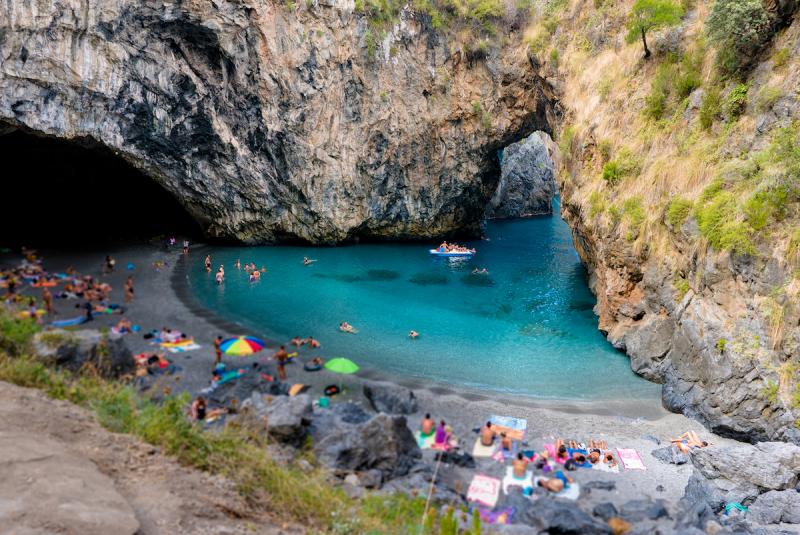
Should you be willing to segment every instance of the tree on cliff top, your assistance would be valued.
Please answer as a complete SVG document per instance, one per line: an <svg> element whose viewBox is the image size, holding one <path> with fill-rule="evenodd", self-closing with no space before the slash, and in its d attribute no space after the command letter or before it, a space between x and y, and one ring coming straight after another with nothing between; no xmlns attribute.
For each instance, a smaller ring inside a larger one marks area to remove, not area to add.
<svg viewBox="0 0 800 535"><path fill-rule="evenodd" d="M681 6L669 0L637 0L632 8L628 24L628 32L626 39L627 43L632 43L641 37L644 48L644 59L650 58L651 53L647 45L646 34L649 31L678 24L683 14L683 10Z"/></svg>

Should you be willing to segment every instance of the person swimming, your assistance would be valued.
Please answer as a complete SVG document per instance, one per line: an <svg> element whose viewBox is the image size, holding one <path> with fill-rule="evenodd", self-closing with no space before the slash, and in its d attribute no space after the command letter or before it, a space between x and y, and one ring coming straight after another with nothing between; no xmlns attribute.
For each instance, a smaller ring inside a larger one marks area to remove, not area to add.
<svg viewBox="0 0 800 535"><path fill-rule="evenodd" d="M305 342L305 340L301 339L299 336L295 336L290 340L290 344L294 345L294 346L298 347L302 346Z"/></svg>
<svg viewBox="0 0 800 535"><path fill-rule="evenodd" d="M419 333L417 331L413 330L411 330L408 335L410 339L416 339L419 335Z"/></svg>
<svg viewBox="0 0 800 535"><path fill-rule="evenodd" d="M241 269L241 264L240 259L237 259L234 265L236 268L237 269Z"/></svg>
<svg viewBox="0 0 800 535"><path fill-rule="evenodd" d="M215 276L217 284L221 284L224 282L224 278L225 274L224 273L224 269L222 265L221 264Z"/></svg>
<svg viewBox="0 0 800 535"><path fill-rule="evenodd" d="M317 260L315 259L309 259L308 257L304 257L303 260L303 264L306 266L310 265L313 263L317 262Z"/></svg>
<svg viewBox="0 0 800 535"><path fill-rule="evenodd" d="M320 342L314 339L313 337L309 336L305 341L309 346L309 347L313 349L321 347L321 346Z"/></svg>
<svg viewBox="0 0 800 535"><path fill-rule="evenodd" d="M339 326L340 331L353 334L357 333L357 330L351 325L347 322L341 322Z"/></svg>

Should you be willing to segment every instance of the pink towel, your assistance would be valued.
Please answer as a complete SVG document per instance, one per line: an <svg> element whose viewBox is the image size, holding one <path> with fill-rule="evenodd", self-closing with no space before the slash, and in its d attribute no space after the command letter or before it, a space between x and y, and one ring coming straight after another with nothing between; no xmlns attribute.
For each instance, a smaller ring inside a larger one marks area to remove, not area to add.
<svg viewBox="0 0 800 535"><path fill-rule="evenodd" d="M621 448L617 448L617 454L625 469L632 470L647 470L639 454L635 449Z"/></svg>

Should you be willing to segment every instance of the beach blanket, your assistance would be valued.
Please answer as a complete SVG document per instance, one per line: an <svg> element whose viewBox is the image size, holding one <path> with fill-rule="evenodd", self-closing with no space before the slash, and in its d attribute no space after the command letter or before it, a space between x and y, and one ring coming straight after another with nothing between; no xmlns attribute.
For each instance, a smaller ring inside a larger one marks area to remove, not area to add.
<svg viewBox="0 0 800 535"><path fill-rule="evenodd" d="M499 495L501 484L500 480L485 475L477 474L473 478L468 489L467 496L468 501L475 502L486 506L492 508L496 505Z"/></svg>
<svg viewBox="0 0 800 535"><path fill-rule="evenodd" d="M623 448L617 448L618 457L620 461L627 470L647 470L641 458L635 449Z"/></svg>
<svg viewBox="0 0 800 535"><path fill-rule="evenodd" d="M510 524L514 513L515 513L515 507L509 507L505 508L495 511L479 507L477 509L482 522L486 524L494 524L501 525Z"/></svg>
<svg viewBox="0 0 800 535"><path fill-rule="evenodd" d="M593 465L591 469L604 472L615 473L619 473L620 469L618 464L612 467L605 463L601 461Z"/></svg>
<svg viewBox="0 0 800 535"><path fill-rule="evenodd" d="M557 493L549 493L559 498L574 500L578 500L580 493L580 485L577 483L571 483L568 487L564 488L561 492ZM534 487L538 485L538 481L543 478L537 477L533 481L533 485Z"/></svg>
<svg viewBox="0 0 800 535"><path fill-rule="evenodd" d="M80 325L86 321L86 317L82 315L77 317L67 319L52 321L51 325L55 327L64 327Z"/></svg>
<svg viewBox="0 0 800 535"><path fill-rule="evenodd" d="M199 349L203 346L198 345L200 344L195 343L193 339L186 339L181 341L173 342L163 342L159 343L159 346L166 349L172 353L179 353Z"/></svg>
<svg viewBox="0 0 800 535"><path fill-rule="evenodd" d="M489 419L495 432L499 434L505 432L507 436L514 440L522 441L527 428L527 419L496 415L491 415Z"/></svg>
<svg viewBox="0 0 800 535"><path fill-rule="evenodd" d="M511 451L504 451L499 447L491 457L491 458L498 462L503 463L508 459L516 457L518 450L519 452L520 444L516 441L512 442L512 447Z"/></svg>
<svg viewBox="0 0 800 535"><path fill-rule="evenodd" d="M495 452L496 447L495 443L489 446L482 445L480 435L476 440L472 453L473 457L485 457L487 458L492 457Z"/></svg>
<svg viewBox="0 0 800 535"><path fill-rule="evenodd" d="M290 388L288 394L290 396L295 396L301 393L309 388L309 386L303 384L297 383L298 384L293 384Z"/></svg>
<svg viewBox="0 0 800 535"><path fill-rule="evenodd" d="M532 471L526 471L525 477L521 479L516 477L513 472L513 466L508 466L504 477L502 481L502 487L503 493L507 495L509 487L520 487L524 489L529 487L533 487L533 475Z"/></svg>
<svg viewBox="0 0 800 535"><path fill-rule="evenodd" d="M419 430L415 432L415 437L417 441L418 447L421 449L432 449L434 443L435 437L435 433L425 436L421 435L423 434Z"/></svg>

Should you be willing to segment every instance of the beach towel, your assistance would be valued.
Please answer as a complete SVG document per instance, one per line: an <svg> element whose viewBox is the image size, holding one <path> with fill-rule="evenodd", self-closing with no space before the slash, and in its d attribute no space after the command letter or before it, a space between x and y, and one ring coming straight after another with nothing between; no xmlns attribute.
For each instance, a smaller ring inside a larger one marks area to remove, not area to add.
<svg viewBox="0 0 800 535"><path fill-rule="evenodd" d="M635 449L623 448L617 448L618 457L620 461L627 470L647 470L641 458Z"/></svg>
<svg viewBox="0 0 800 535"><path fill-rule="evenodd" d="M571 483L568 487L564 488L561 492L557 493L549 493L556 497L561 498L573 500L578 500L580 493L580 485L577 483ZM538 486L538 481L543 478L537 477L533 481L533 485L534 487Z"/></svg>
<svg viewBox="0 0 800 535"><path fill-rule="evenodd" d="M501 481L495 478L492 478L485 475L477 474L473 478L468 489L467 496L468 501L476 502L485 506L492 508L496 505L499 495L501 485Z"/></svg>
<svg viewBox="0 0 800 535"><path fill-rule="evenodd" d="M618 464L612 467L601 461L596 464L592 465L592 469L604 472L615 473L619 473L620 469Z"/></svg>
<svg viewBox="0 0 800 535"><path fill-rule="evenodd" d="M307 389L309 388L309 386L302 384L297 383L299 384L293 384L290 388L288 394L290 396L295 396L301 393Z"/></svg>
<svg viewBox="0 0 800 535"><path fill-rule="evenodd" d="M482 445L480 435L476 440L472 453L473 457L485 457L487 458L492 457L496 449L496 445L494 444L487 446Z"/></svg>
<svg viewBox="0 0 800 535"><path fill-rule="evenodd" d="M52 321L51 325L55 327L64 327L80 325L86 321L86 317L83 315L76 317L67 319Z"/></svg>
<svg viewBox="0 0 800 535"><path fill-rule="evenodd" d="M159 346L166 349L172 353L179 353L199 349L202 347L199 344L195 343L193 339L187 339L174 342L163 342L159 343Z"/></svg>
<svg viewBox="0 0 800 535"><path fill-rule="evenodd" d="M434 432L426 436L422 435L421 431L415 431L415 437L417 441L418 447L421 449L431 449L434 444Z"/></svg>
<svg viewBox="0 0 800 535"><path fill-rule="evenodd" d="M498 434L505 432L507 436L514 440L522 441L527 428L527 419L496 415L491 415L489 419L493 427L494 431Z"/></svg>
<svg viewBox="0 0 800 535"><path fill-rule="evenodd" d="M479 507L477 509L482 523L489 524L494 524L501 525L510 524L514 513L515 513L515 507L509 507L505 508L495 511Z"/></svg>
<svg viewBox="0 0 800 535"><path fill-rule="evenodd" d="M520 445L517 441L512 442L512 447L511 451L503 451L499 446L496 452L490 457L498 462L503 463L508 459L514 458L519 450Z"/></svg>
<svg viewBox="0 0 800 535"><path fill-rule="evenodd" d="M507 495L509 487L519 487L523 488L533 487L533 475L532 471L526 471L525 477L521 479L516 477L513 473L513 466L508 466L504 477L502 481L502 487L503 493Z"/></svg>

